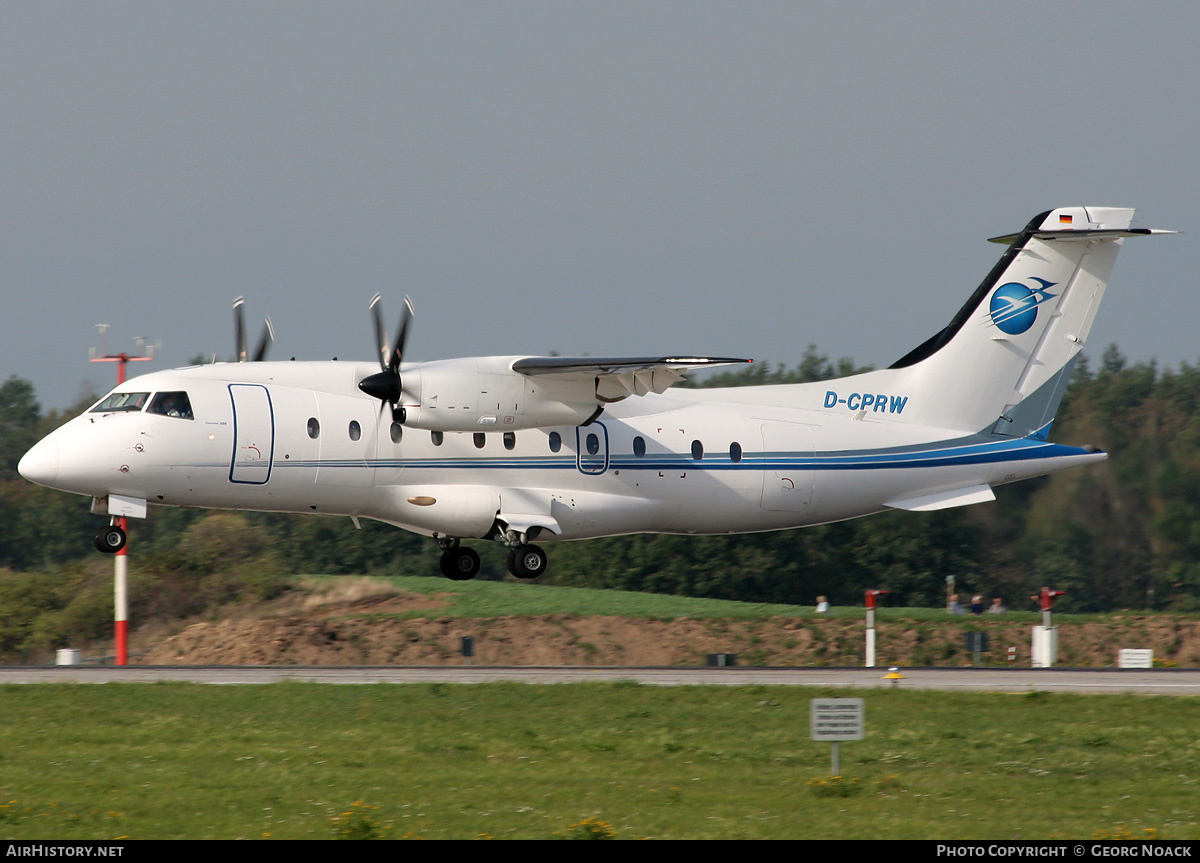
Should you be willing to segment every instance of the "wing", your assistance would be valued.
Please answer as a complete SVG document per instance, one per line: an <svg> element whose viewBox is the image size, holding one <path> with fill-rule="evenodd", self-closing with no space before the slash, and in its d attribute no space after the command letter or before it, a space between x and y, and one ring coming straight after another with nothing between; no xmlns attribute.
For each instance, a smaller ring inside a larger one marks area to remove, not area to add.
<svg viewBox="0 0 1200 863"><path fill-rule="evenodd" d="M602 401L616 401L631 395L644 395L650 392L661 393L682 379L686 371L720 365L750 363L750 359L714 357L670 356L664 357L529 357L514 361L511 369L527 376L544 376L562 380L595 380L596 394Z"/></svg>

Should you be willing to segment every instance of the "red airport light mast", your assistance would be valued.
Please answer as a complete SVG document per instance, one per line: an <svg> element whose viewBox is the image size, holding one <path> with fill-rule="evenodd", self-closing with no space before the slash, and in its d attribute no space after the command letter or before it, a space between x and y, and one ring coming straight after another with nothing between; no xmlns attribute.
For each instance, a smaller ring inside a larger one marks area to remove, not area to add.
<svg viewBox="0 0 1200 863"><path fill-rule="evenodd" d="M114 614L115 664L121 666L127 665L127 571L128 541L114 555ZM154 345L146 347L144 338L138 336L135 340L139 348L139 354L131 355L123 352L110 355L105 353L105 336L110 324L97 324L100 334L100 345L98 350L94 348L90 351L89 362L117 362L117 386L126 381L126 363L133 361L148 361L153 359ZM127 518L122 515L112 516L112 523L128 535Z"/></svg>
<svg viewBox="0 0 1200 863"><path fill-rule="evenodd" d="M866 656L865 667L876 667L875 647L876 642L875 619L876 597L886 594L890 591L877 589L867 589L865 593L866 619Z"/></svg>
<svg viewBox="0 0 1200 863"><path fill-rule="evenodd" d="M1038 603L1042 612L1042 625L1033 627L1031 661L1032 667L1051 667L1055 664L1057 653L1057 629L1051 623L1051 610L1055 598L1066 594L1061 590L1052 590L1044 585L1038 595L1031 596L1032 600Z"/></svg>

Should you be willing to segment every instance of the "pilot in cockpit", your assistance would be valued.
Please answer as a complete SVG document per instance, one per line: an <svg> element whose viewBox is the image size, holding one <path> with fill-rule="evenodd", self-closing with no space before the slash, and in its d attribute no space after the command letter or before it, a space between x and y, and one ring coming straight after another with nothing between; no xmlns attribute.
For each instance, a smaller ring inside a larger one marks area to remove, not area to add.
<svg viewBox="0 0 1200 863"><path fill-rule="evenodd" d="M186 392L177 391L175 392L161 392L155 399L150 409L151 412L177 418L194 419L189 399Z"/></svg>

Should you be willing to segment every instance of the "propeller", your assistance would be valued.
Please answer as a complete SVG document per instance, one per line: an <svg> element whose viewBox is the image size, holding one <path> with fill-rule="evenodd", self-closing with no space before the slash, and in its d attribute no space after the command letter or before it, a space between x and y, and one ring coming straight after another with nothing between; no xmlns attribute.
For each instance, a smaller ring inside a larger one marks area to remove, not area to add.
<svg viewBox="0 0 1200 863"><path fill-rule="evenodd" d="M248 362L248 353L245 335L244 314L244 297L240 296L234 300L233 305L235 324L235 336L238 362ZM273 327L269 317L264 321L264 327L254 354L252 361L259 362L264 360L270 343L274 341L275 335Z"/></svg>
<svg viewBox="0 0 1200 863"><path fill-rule="evenodd" d="M358 383L361 391L391 406L394 422L404 423L406 410L398 405L402 392L402 382L399 372L410 323L415 314L411 299L406 296L404 310L401 316L399 328L394 342L390 345L386 340L380 294L377 293L370 301L369 308L372 313L376 338L380 357L381 371L365 378Z"/></svg>

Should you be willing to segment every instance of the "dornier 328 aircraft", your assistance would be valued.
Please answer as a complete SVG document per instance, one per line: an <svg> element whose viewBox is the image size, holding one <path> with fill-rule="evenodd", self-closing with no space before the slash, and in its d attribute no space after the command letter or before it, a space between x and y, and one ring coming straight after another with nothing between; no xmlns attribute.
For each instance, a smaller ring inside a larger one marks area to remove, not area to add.
<svg viewBox="0 0 1200 863"><path fill-rule="evenodd" d="M579 539L644 532L714 534L777 530L847 519L890 509L929 511L993 500L995 486L1103 460L1103 451L1048 442L1047 436L1079 351L1085 342L1124 237L1167 232L1131 228L1132 208L1066 207L1038 215L1019 233L993 239L1008 246L1000 260L945 328L886 369L818 383L712 389L668 390L688 370L748 360L684 356L638 358L490 357L407 363L402 356L413 308L407 303L396 339L388 345L377 298L371 302L381 363L256 361L214 364L147 374L130 380L34 446L19 463L20 474L35 483L93 497L93 511L113 518L97 535L96 547L114 553L126 542L116 518L146 516L147 504L336 515L374 519L435 538L442 548L441 569L451 579L469 579L479 571L479 556L461 540L504 542L512 575L530 579L545 572L547 555L534 541Z"/></svg>

